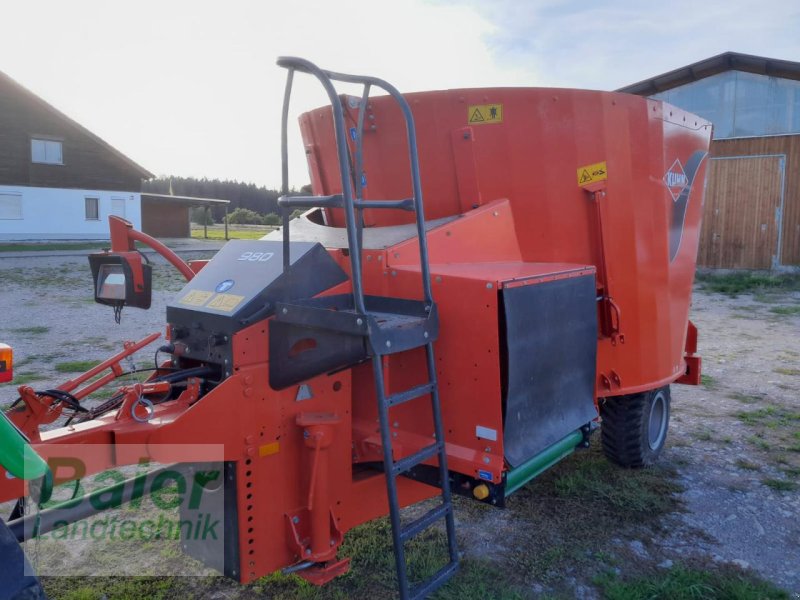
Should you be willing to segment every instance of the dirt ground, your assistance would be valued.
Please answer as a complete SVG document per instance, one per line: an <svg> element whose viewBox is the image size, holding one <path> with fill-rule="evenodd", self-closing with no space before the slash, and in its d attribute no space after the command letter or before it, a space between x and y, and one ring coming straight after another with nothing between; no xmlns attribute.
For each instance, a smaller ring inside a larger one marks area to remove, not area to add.
<svg viewBox="0 0 800 600"><path fill-rule="evenodd" d="M580 496L560 494L555 502L544 502L549 483L562 488L570 464L522 489L506 511L474 509L474 503L458 502L457 515L461 546L468 558L493 561L499 571L527 569L525 597L547 594L596 599L603 595L596 576L608 572L622 576L667 570L678 564L728 568L760 577L791 593L800 595L800 309L800 291L774 291L743 294L735 298L701 289L697 284L691 317L700 330L700 347L704 368L704 386L673 386L671 431L658 473L670 481L662 493L672 504L652 519L631 520L616 527L609 519L586 519L586 529L580 559L566 551L557 557L555 538L570 530L568 524L554 532L547 525L593 509L592 503L581 504ZM17 379L39 389L57 384L70 377L56 368L65 361L102 360L119 349L123 340L140 339L150 332L163 331L166 302L182 284L166 265L157 267L152 310L125 309L120 326L114 323L111 310L92 302L90 276L85 257L8 258L0 255L0 340L14 346ZM210 597L229 598L254 597L226 584ZM1 385L0 406L6 406L16 397L15 386ZM136 364L153 363L151 350L136 356ZM593 521L605 531L590 531ZM541 526L534 539L529 530Z"/></svg>
<svg viewBox="0 0 800 600"><path fill-rule="evenodd" d="M673 415L669 446L664 458L677 466L686 507L675 532L654 541L662 550L681 555L696 553L749 567L788 590L800 592L800 416L800 293L746 294L736 298L696 291L691 315L701 332L699 350L704 359L705 385L699 387L673 386ZM691 536L694 530L704 535Z"/></svg>

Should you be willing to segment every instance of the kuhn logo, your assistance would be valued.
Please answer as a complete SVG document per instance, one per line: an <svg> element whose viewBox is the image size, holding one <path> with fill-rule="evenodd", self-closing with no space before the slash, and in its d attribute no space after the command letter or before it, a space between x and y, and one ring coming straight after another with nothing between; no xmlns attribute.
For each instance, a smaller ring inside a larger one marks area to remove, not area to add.
<svg viewBox="0 0 800 600"><path fill-rule="evenodd" d="M675 203L678 199L681 193L688 184L689 186L689 180L679 160L677 158L664 176L663 180Z"/></svg>
<svg viewBox="0 0 800 600"><path fill-rule="evenodd" d="M681 244L686 216L693 184L703 162L707 155L705 150L697 150L687 159L685 172L681 162L677 158L665 174L663 180L673 199L671 210L669 233L669 241L670 263L675 259Z"/></svg>

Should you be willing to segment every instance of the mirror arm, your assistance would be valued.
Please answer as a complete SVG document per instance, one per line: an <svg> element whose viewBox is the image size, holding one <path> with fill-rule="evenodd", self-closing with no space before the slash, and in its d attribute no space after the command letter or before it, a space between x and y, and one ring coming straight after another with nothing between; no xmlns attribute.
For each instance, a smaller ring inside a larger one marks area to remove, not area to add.
<svg viewBox="0 0 800 600"><path fill-rule="evenodd" d="M110 215L109 220L112 252L121 252L136 251L135 241L139 241L154 250L171 264L189 281L196 275L191 268L188 263L183 260L174 252L165 245L154 238L140 231L135 230L132 223L115 215Z"/></svg>

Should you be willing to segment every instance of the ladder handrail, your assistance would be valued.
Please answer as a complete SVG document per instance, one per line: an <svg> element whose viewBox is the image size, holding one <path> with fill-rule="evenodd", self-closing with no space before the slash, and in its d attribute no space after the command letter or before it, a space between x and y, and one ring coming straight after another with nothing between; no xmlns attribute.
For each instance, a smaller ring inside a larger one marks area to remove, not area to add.
<svg viewBox="0 0 800 600"><path fill-rule="evenodd" d="M288 115L289 97L294 70L315 76L323 86L329 97L333 112L334 130L344 202L345 217L352 272L354 302L357 311L365 313L361 275L361 266L359 225L356 221L353 191L349 167L345 157L349 157L342 105L332 81L360 84L366 86L359 108L359 123L363 123L363 114L366 108L364 98L368 96L369 88L376 87L385 91L399 104L405 120L412 181L412 193L415 209L424 302L429 306L433 303L426 235L416 136L413 116L409 105L400 92L389 83L376 77L345 74L321 69L308 60L297 57L279 57L276 64L288 70L287 85L282 118L282 155L284 175L282 194L288 194L288 152L285 132ZM361 195L362 139L363 125L357 133L356 180L357 194ZM284 264L288 267L288 210L284 210L283 218L284 252Z"/></svg>
<svg viewBox="0 0 800 600"><path fill-rule="evenodd" d="M349 170L342 158L348 155L344 130L343 110L335 88L327 74L311 62L297 58L278 58L278 65L288 69L287 82L282 118L282 132L288 128L288 106L294 70L299 70L313 75L320 81L329 97L334 115L334 128L342 185L348 245L351 250L350 256L354 302L356 310L362 314L366 313L362 284L360 255L357 249L356 229L353 202L353 195ZM283 210L284 268L288 267L289 257L289 240L288 209ZM282 135L282 151L283 169L286 173L282 186L282 194L288 194L288 149L286 136Z"/></svg>

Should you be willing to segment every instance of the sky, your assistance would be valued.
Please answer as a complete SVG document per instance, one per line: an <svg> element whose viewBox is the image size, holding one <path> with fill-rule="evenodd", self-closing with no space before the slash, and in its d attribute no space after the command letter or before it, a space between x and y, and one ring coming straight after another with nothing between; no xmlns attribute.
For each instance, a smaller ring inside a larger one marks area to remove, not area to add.
<svg viewBox="0 0 800 600"><path fill-rule="evenodd" d="M302 56L327 69L382 77L404 92L464 87L517 86L569 87L612 90L729 50L800 62L800 3L795 0L675 0L657 3L640 0L249 0L0 0L4 26L0 41L0 69L155 174L232 179L276 187L280 186L280 118L285 72L274 64L279 55ZM327 103L320 86L309 78L297 75L290 115L290 183L297 188L309 182L296 118L300 113Z"/></svg>

